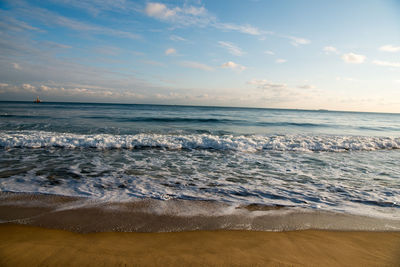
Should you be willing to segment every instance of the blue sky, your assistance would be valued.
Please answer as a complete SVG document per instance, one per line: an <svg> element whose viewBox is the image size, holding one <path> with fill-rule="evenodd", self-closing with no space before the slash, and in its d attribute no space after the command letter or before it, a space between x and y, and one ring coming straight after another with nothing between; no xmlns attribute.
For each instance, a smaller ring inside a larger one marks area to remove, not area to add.
<svg viewBox="0 0 400 267"><path fill-rule="evenodd" d="M195 1L61 0L36 1L4 0L0 2L0 100L31 100L39 96L46 101L67 101L236 106L284 108L352 110L359 111L400 112L400 1L393 0L333 1L305 0L265 1L261 0Z"/></svg>

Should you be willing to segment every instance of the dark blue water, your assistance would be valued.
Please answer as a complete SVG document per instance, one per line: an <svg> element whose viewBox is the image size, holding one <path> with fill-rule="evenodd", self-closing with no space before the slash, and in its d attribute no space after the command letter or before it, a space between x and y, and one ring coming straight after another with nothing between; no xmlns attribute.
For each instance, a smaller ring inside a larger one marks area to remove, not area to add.
<svg viewBox="0 0 400 267"><path fill-rule="evenodd" d="M2 130L36 130L85 134L107 133L112 134L163 133L185 133L240 134L329 134L375 136L400 136L400 114L364 113L349 112L265 109L216 107L174 106L150 105L102 104L62 103L42 103L38 104L23 102L0 102L0 126Z"/></svg>

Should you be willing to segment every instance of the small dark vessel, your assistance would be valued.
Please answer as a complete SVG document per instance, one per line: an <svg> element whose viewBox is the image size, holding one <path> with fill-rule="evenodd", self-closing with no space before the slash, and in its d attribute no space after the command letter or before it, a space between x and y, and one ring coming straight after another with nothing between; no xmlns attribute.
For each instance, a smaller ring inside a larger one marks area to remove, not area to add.
<svg viewBox="0 0 400 267"><path fill-rule="evenodd" d="M36 100L34 100L34 103L41 103L42 102L39 98L38 96Z"/></svg>

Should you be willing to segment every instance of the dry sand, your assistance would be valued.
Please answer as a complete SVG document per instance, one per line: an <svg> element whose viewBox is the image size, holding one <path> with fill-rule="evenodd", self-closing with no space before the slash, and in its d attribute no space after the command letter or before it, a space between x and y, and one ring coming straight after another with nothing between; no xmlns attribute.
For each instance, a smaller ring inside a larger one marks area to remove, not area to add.
<svg viewBox="0 0 400 267"><path fill-rule="evenodd" d="M230 265L261 266L269 265L280 266L400 266L400 232L354 232L332 231L316 231L312 230L280 232L232 231L204 231L161 233L124 233L118 232L81 234L72 232L11 224L0 224L0 266L7 266L186 266L226 266Z"/></svg>

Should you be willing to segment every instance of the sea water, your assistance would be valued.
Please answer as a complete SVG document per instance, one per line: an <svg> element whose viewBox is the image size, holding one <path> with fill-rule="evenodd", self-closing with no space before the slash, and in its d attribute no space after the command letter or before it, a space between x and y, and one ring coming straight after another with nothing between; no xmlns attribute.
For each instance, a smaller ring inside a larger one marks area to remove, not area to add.
<svg viewBox="0 0 400 267"><path fill-rule="evenodd" d="M259 205L298 208L314 211L343 213L395 220L400 220L400 114L367 113L328 111L182 106L107 104L0 102L0 192L38 193L82 197L92 200L112 203L149 199L164 201L168 200L200 201L222 203L224 208L250 205Z"/></svg>

